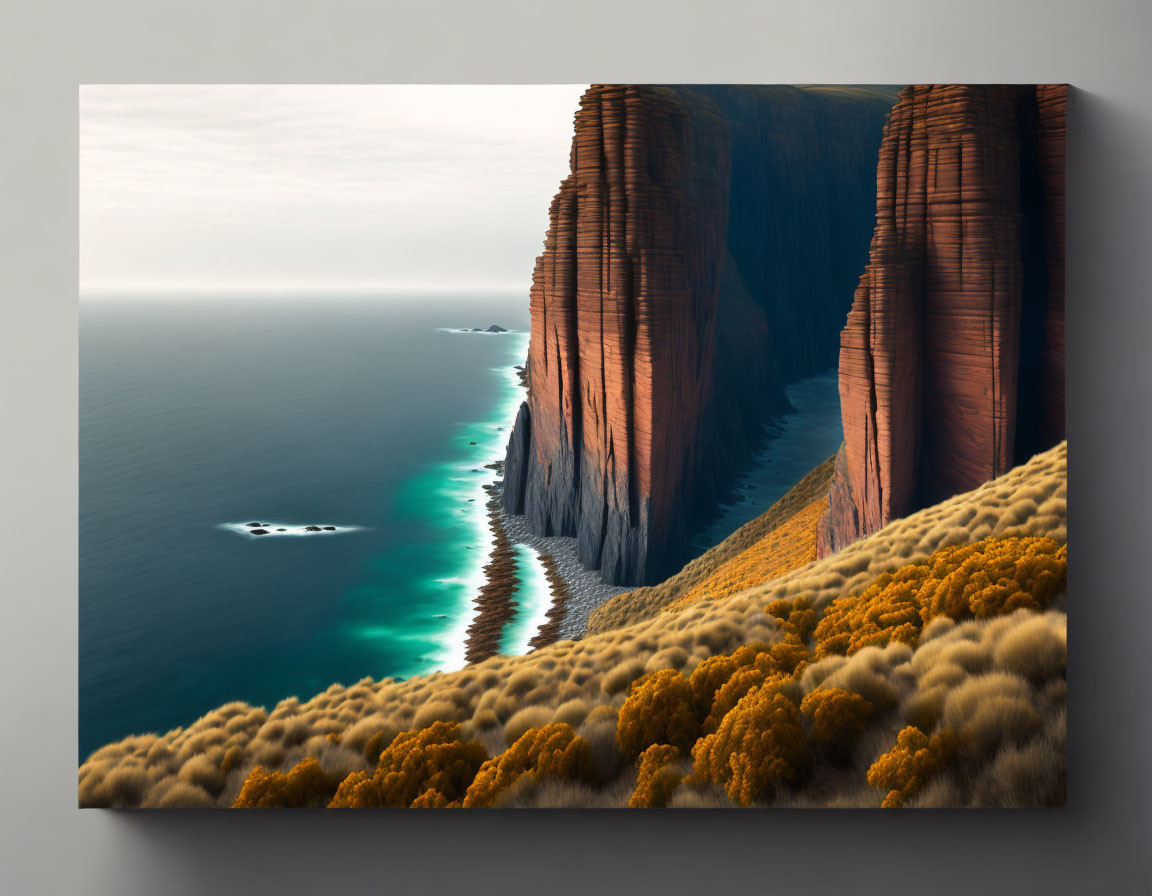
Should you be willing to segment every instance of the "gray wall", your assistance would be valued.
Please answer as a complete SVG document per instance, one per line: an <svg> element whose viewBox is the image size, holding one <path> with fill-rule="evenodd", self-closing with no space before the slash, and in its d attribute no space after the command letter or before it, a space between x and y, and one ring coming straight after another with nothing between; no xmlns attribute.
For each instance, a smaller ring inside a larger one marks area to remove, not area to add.
<svg viewBox="0 0 1152 896"><path fill-rule="evenodd" d="M920 0L788 3L677 0L491 3L228 0L67 2L7 0L0 7L0 376L3 477L0 529L0 681L5 729L0 737L0 892L117 894L420 891L683 892L733 886L825 892L1136 892L1136 873L1149 873L1149 709L1145 661L1152 613L1142 568L1150 556L1149 414L1152 258L1152 5L1146 1L979 0L936 5ZM932 813L372 814L120 813L76 810L76 290L77 84L97 82L583 82L606 81L902 83L912 81L1072 82L1068 195L1068 379L1072 506L1070 809L1057 812Z"/></svg>

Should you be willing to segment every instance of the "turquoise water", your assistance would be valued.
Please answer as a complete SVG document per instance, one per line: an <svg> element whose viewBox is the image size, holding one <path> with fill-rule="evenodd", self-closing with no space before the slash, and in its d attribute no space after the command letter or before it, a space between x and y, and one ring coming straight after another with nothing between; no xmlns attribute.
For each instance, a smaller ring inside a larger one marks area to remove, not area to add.
<svg viewBox="0 0 1152 896"><path fill-rule="evenodd" d="M284 301L219 296L83 302L81 308L80 755L129 733L169 730L233 699L268 706L293 693L304 700L335 682L416 674L463 665L463 635L490 547L483 486L496 475L484 466L501 458L522 391L512 367L525 359L528 321L522 293L414 297L285 297ZM523 551L526 570L515 598L522 611L508 628L506 647L520 651L531 636L529 625L547 599ZM275 528L310 524L335 526L335 530L276 538ZM518 331L494 336L452 331L495 322ZM244 531L249 521L269 524L273 534L261 538Z"/></svg>

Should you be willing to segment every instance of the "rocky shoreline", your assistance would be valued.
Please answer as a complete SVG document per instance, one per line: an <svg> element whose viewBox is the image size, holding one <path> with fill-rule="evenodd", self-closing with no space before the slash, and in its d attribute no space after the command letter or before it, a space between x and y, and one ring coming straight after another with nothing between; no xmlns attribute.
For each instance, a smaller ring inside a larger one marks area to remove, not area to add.
<svg viewBox="0 0 1152 896"><path fill-rule="evenodd" d="M553 594L553 606L548 615L549 621L531 643L533 649L558 640L582 638L585 632L588 618L594 609L614 595L634 589L609 585L602 582L598 571L586 569L577 557L577 538L558 536L543 537L533 533L526 517L510 515L501 504L497 511L501 527L511 541L532 547L541 554ZM498 480L491 494L499 496L502 490L502 482ZM556 582L562 583L563 591L557 588ZM543 641L546 631L551 640Z"/></svg>
<svg viewBox="0 0 1152 896"><path fill-rule="evenodd" d="M586 631L588 617L595 608L613 596L632 589L604 584L596 571L586 569L577 558L577 540L572 537L544 537L533 534L525 517L509 515L501 504L502 480L498 478L484 488L489 497L486 503L494 544L484 571L486 580L473 602L475 615L467 630L465 657L468 663L479 662L499 653L504 626L515 617L516 605L513 596L520 582L516 572L514 544L526 544L539 553L551 590L551 604L546 621L528 642L531 651L561 640L582 638ZM490 465L500 474L502 463Z"/></svg>
<svg viewBox="0 0 1152 896"><path fill-rule="evenodd" d="M488 563L484 568L486 580L474 601L477 613L467 630L465 658L468 663L477 663L500 652L501 638L504 627L515 615L516 609L512 597L519 583L513 546L500 518L500 498L498 486L487 484L489 525L495 539Z"/></svg>

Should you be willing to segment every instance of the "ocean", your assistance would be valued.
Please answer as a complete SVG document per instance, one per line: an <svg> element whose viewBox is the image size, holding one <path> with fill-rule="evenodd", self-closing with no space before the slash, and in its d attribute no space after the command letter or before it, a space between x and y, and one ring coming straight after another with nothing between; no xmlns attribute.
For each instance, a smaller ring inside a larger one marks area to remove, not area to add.
<svg viewBox="0 0 1152 896"><path fill-rule="evenodd" d="M246 297L219 295L85 300L80 304L80 759L105 743L132 733L169 731L232 699L269 706L293 694L304 700L335 682L410 675L463 665L464 631L490 545L482 486L495 476L485 465L501 458L523 392L512 366L525 363L529 320L522 290L467 295ZM521 547L517 618L505 629L504 650L522 653L548 607L547 583L532 549ZM493 323L513 330L504 334L459 333ZM251 522L263 523L268 535L251 535ZM295 534L308 524L336 529Z"/></svg>
<svg viewBox="0 0 1152 896"><path fill-rule="evenodd" d="M336 683L412 675L463 666L465 634L491 546L483 486L492 481L524 390L514 368L526 359L529 319L522 290L451 295L155 296L80 302L80 531L79 756L129 734L168 731L234 699L269 707L292 694L304 700ZM841 432L835 374L826 374L788 388L793 410L771 425L756 465L737 483L734 500L693 540L701 552L767 507L839 446ZM523 654L549 608L548 582L532 547L515 545L518 569L517 612L500 639L503 653ZM502 335L458 331L493 323L513 330Z"/></svg>

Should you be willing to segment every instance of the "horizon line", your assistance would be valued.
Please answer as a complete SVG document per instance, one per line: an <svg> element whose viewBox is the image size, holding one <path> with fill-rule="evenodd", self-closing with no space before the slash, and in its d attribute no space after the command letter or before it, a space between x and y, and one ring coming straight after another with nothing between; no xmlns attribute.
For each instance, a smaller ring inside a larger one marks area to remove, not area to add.
<svg viewBox="0 0 1152 896"><path fill-rule="evenodd" d="M363 293L436 292L489 292L505 290L528 290L532 283L528 282L452 283L353 282L309 283L79 283L78 290L79 296L117 295L151 293L166 294L200 294L217 292L263 294L271 293L303 295L337 292Z"/></svg>

